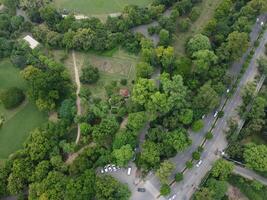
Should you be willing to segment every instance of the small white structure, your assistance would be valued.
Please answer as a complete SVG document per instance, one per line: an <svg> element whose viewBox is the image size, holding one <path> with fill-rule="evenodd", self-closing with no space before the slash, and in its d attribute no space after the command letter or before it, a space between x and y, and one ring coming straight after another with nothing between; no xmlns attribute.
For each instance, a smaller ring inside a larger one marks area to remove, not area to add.
<svg viewBox="0 0 267 200"><path fill-rule="evenodd" d="M119 12L117 13L112 13L108 15L113 18L115 17L118 17L122 14Z"/></svg>
<svg viewBox="0 0 267 200"><path fill-rule="evenodd" d="M32 49L36 48L39 44L39 42L37 41L29 35L28 35L23 38L23 39L28 42L31 49Z"/></svg>
<svg viewBox="0 0 267 200"><path fill-rule="evenodd" d="M90 17L83 15L74 15L74 18L77 20L87 19ZM62 17L65 18L69 15L62 14Z"/></svg>

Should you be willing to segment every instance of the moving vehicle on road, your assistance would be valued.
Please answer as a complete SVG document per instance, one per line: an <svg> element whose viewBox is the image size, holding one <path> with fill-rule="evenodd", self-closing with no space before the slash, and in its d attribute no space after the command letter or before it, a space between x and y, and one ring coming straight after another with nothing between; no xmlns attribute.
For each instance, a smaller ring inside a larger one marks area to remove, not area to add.
<svg viewBox="0 0 267 200"><path fill-rule="evenodd" d="M147 190L144 188L138 188L137 191L140 192L145 192Z"/></svg>

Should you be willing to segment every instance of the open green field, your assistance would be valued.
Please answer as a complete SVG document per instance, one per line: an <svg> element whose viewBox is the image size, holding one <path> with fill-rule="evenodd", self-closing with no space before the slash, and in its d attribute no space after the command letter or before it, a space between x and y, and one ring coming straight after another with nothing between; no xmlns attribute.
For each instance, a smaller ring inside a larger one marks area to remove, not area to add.
<svg viewBox="0 0 267 200"><path fill-rule="evenodd" d="M185 53L185 45L189 38L196 34L201 32L206 25L210 19L212 19L214 12L217 7L222 1L223 0L203 0L198 6L202 12L201 13L199 17L196 21L192 23L190 29L186 32L179 32L179 30L177 30L175 35L174 37L175 39L174 44L175 50L177 54L182 55Z"/></svg>
<svg viewBox="0 0 267 200"><path fill-rule="evenodd" d="M45 115L39 112L33 103L29 102L27 99L24 103L17 108L12 110L8 110L4 109L0 103L0 114L4 116L5 120L4 124L0 130L0 160L8 157L12 153L21 147L23 143L27 137L30 131L35 128L42 124L46 119ZM26 85L19 73L20 71L11 64L9 60L5 59L6 60L0 61L0 91L7 88L15 86L25 90Z"/></svg>
<svg viewBox="0 0 267 200"><path fill-rule="evenodd" d="M142 6L145 6L152 2L152 0L54 0L54 3L58 9L66 9L70 11L74 11L75 13L79 13L90 16L91 15L97 15L114 13L122 11L125 6L131 4Z"/></svg>
<svg viewBox="0 0 267 200"><path fill-rule="evenodd" d="M127 79L129 84L135 77L135 66L138 61L138 56L131 55L120 49L114 50L116 51L107 52L101 55L93 53L89 53L75 52L76 62L79 69L79 73L81 76L81 69L89 63L93 66L98 68L100 73L100 78L96 84L89 85L85 86L90 88L93 94L93 96L103 98L105 97L105 91L104 87L109 84L113 81L118 81L118 82L122 79ZM69 70L72 76L73 81L74 79L74 73L73 58L71 52L68 57L65 61L65 65ZM60 60L60 56L62 56L65 54L61 51L54 51L54 55L56 60Z"/></svg>

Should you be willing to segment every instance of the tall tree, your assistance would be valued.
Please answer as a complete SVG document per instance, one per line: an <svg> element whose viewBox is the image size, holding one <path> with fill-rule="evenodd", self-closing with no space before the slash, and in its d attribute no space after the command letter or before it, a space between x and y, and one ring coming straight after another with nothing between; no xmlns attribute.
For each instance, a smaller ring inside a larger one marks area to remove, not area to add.
<svg viewBox="0 0 267 200"><path fill-rule="evenodd" d="M247 33L235 31L228 35L227 41L227 45L226 47L230 55L231 60L233 61L239 59L246 51L249 45L249 38Z"/></svg>
<svg viewBox="0 0 267 200"><path fill-rule="evenodd" d="M231 173L234 167L233 164L225 160L221 159L217 161L216 161L212 169L211 173L213 177L218 178L221 180L226 180Z"/></svg>
<svg viewBox="0 0 267 200"><path fill-rule="evenodd" d="M162 184L168 184L168 180L172 172L175 168L175 166L172 162L168 161L165 161L160 164L160 168L157 170L156 175L159 179Z"/></svg>
<svg viewBox="0 0 267 200"><path fill-rule="evenodd" d="M113 200L128 200L130 196L131 193L126 185L122 184L112 177L107 175L103 175L105 176L98 176L96 179L95 188L96 186L96 199L101 200L108 200L106 199Z"/></svg>
<svg viewBox="0 0 267 200"><path fill-rule="evenodd" d="M197 34L191 38L187 44L187 50L190 55L194 55L192 54L194 53L201 50L209 50L211 49L211 45L208 37L204 35L200 34Z"/></svg>
<svg viewBox="0 0 267 200"><path fill-rule="evenodd" d="M206 113L212 110L218 106L219 104L219 97L215 90L212 87L210 82L206 82L199 90L198 93L195 97L193 101L194 107L204 113Z"/></svg>
<svg viewBox="0 0 267 200"><path fill-rule="evenodd" d="M267 147L266 145L262 145L250 144L246 146L244 153L244 158L245 162L248 167L258 171L265 172L267 172L267 156L266 158L267 152Z"/></svg>
<svg viewBox="0 0 267 200"><path fill-rule="evenodd" d="M115 159L118 166L125 167L132 158L133 158L134 152L131 146L132 145L127 144L123 146L119 149L117 149L113 150L112 154Z"/></svg>

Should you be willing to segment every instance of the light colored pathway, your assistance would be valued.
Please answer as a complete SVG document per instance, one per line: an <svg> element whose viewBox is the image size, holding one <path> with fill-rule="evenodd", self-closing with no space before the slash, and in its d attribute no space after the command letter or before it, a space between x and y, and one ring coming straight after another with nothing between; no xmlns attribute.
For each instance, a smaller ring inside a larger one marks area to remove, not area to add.
<svg viewBox="0 0 267 200"><path fill-rule="evenodd" d="M81 115L81 100L79 96L80 91L81 87L81 85L79 75L79 71L76 63L76 59L74 49L72 52L73 64L75 77L76 87L77 85L76 94L76 98L77 114L78 116ZM77 136L76 140L76 144L78 144L80 139L81 133L80 129L80 125L78 124Z"/></svg>
<svg viewBox="0 0 267 200"><path fill-rule="evenodd" d="M252 180L256 180L267 186L267 178L265 178L259 175L253 171L249 169L239 166L236 165L233 171L236 174L243 176L245 178Z"/></svg>

